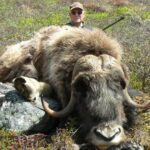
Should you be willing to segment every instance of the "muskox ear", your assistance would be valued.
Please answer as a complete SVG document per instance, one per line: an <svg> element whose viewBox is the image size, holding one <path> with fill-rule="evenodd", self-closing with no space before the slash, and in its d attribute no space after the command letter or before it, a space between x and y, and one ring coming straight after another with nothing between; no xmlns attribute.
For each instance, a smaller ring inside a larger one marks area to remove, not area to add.
<svg viewBox="0 0 150 150"><path fill-rule="evenodd" d="M82 75L84 74L77 76L73 82L72 85L76 92L80 93L82 96L86 96L87 91L89 86L89 80L90 80L88 76L86 75Z"/></svg>

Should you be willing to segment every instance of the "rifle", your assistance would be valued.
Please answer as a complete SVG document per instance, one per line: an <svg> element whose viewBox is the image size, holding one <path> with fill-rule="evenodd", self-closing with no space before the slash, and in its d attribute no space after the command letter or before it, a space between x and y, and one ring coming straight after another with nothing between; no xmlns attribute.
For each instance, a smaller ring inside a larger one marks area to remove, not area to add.
<svg viewBox="0 0 150 150"><path fill-rule="evenodd" d="M102 29L104 31L110 27L124 19L126 18L123 16L122 15L119 19L109 25Z"/></svg>

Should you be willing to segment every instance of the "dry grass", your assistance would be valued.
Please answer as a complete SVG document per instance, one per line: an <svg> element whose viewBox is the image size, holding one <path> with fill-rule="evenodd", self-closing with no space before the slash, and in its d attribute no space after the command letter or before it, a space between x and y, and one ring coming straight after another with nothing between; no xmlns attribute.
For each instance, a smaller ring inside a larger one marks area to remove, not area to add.
<svg viewBox="0 0 150 150"><path fill-rule="evenodd" d="M138 110L137 117L135 123L132 127L132 128L129 129L128 135L128 139L130 142L130 140L145 146L145 149L148 150L150 149L150 116L149 118L150 114L150 111L140 110ZM143 96L139 96L135 97L135 101L139 103L142 103L144 98L145 101L150 99L150 97L148 95L144 94Z"/></svg>

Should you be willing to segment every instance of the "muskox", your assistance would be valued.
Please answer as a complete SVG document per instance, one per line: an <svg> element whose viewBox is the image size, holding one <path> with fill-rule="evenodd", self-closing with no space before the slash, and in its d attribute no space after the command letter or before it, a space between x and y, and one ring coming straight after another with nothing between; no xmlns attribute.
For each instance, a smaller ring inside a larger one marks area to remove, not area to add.
<svg viewBox="0 0 150 150"><path fill-rule="evenodd" d="M98 29L94 29L91 31L84 29L68 27L67 26L61 27L51 26L40 31L30 40L19 44L16 46L12 46L15 54L15 58L9 59L11 51L11 46L2 56L0 62L0 81L11 81L14 77L14 85L18 91L30 101L34 101L43 95L44 96L50 96L55 95L55 98L59 100L62 106L62 110L58 111L55 111L50 108L45 101L42 101L45 111L52 117L65 117L74 111L77 113L80 118L84 136L83 135L84 140L96 146L96 147L105 149L113 145L117 145L125 140L123 125L127 120L124 108L124 102L129 106L143 108L150 108L150 103L144 104L138 104L131 99L127 91L127 88L129 80L125 65L121 64L122 49L118 42L110 38L102 31Z"/></svg>

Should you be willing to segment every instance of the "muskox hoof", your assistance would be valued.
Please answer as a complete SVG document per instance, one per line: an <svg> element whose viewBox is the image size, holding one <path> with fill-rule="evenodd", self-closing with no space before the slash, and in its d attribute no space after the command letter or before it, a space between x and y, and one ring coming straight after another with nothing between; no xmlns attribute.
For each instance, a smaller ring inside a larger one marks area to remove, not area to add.
<svg viewBox="0 0 150 150"><path fill-rule="evenodd" d="M39 91L37 89L38 85L38 81L37 81L34 79L22 76L15 78L14 81L14 86L18 92L28 100L32 102L35 102L38 98L39 100Z"/></svg>

